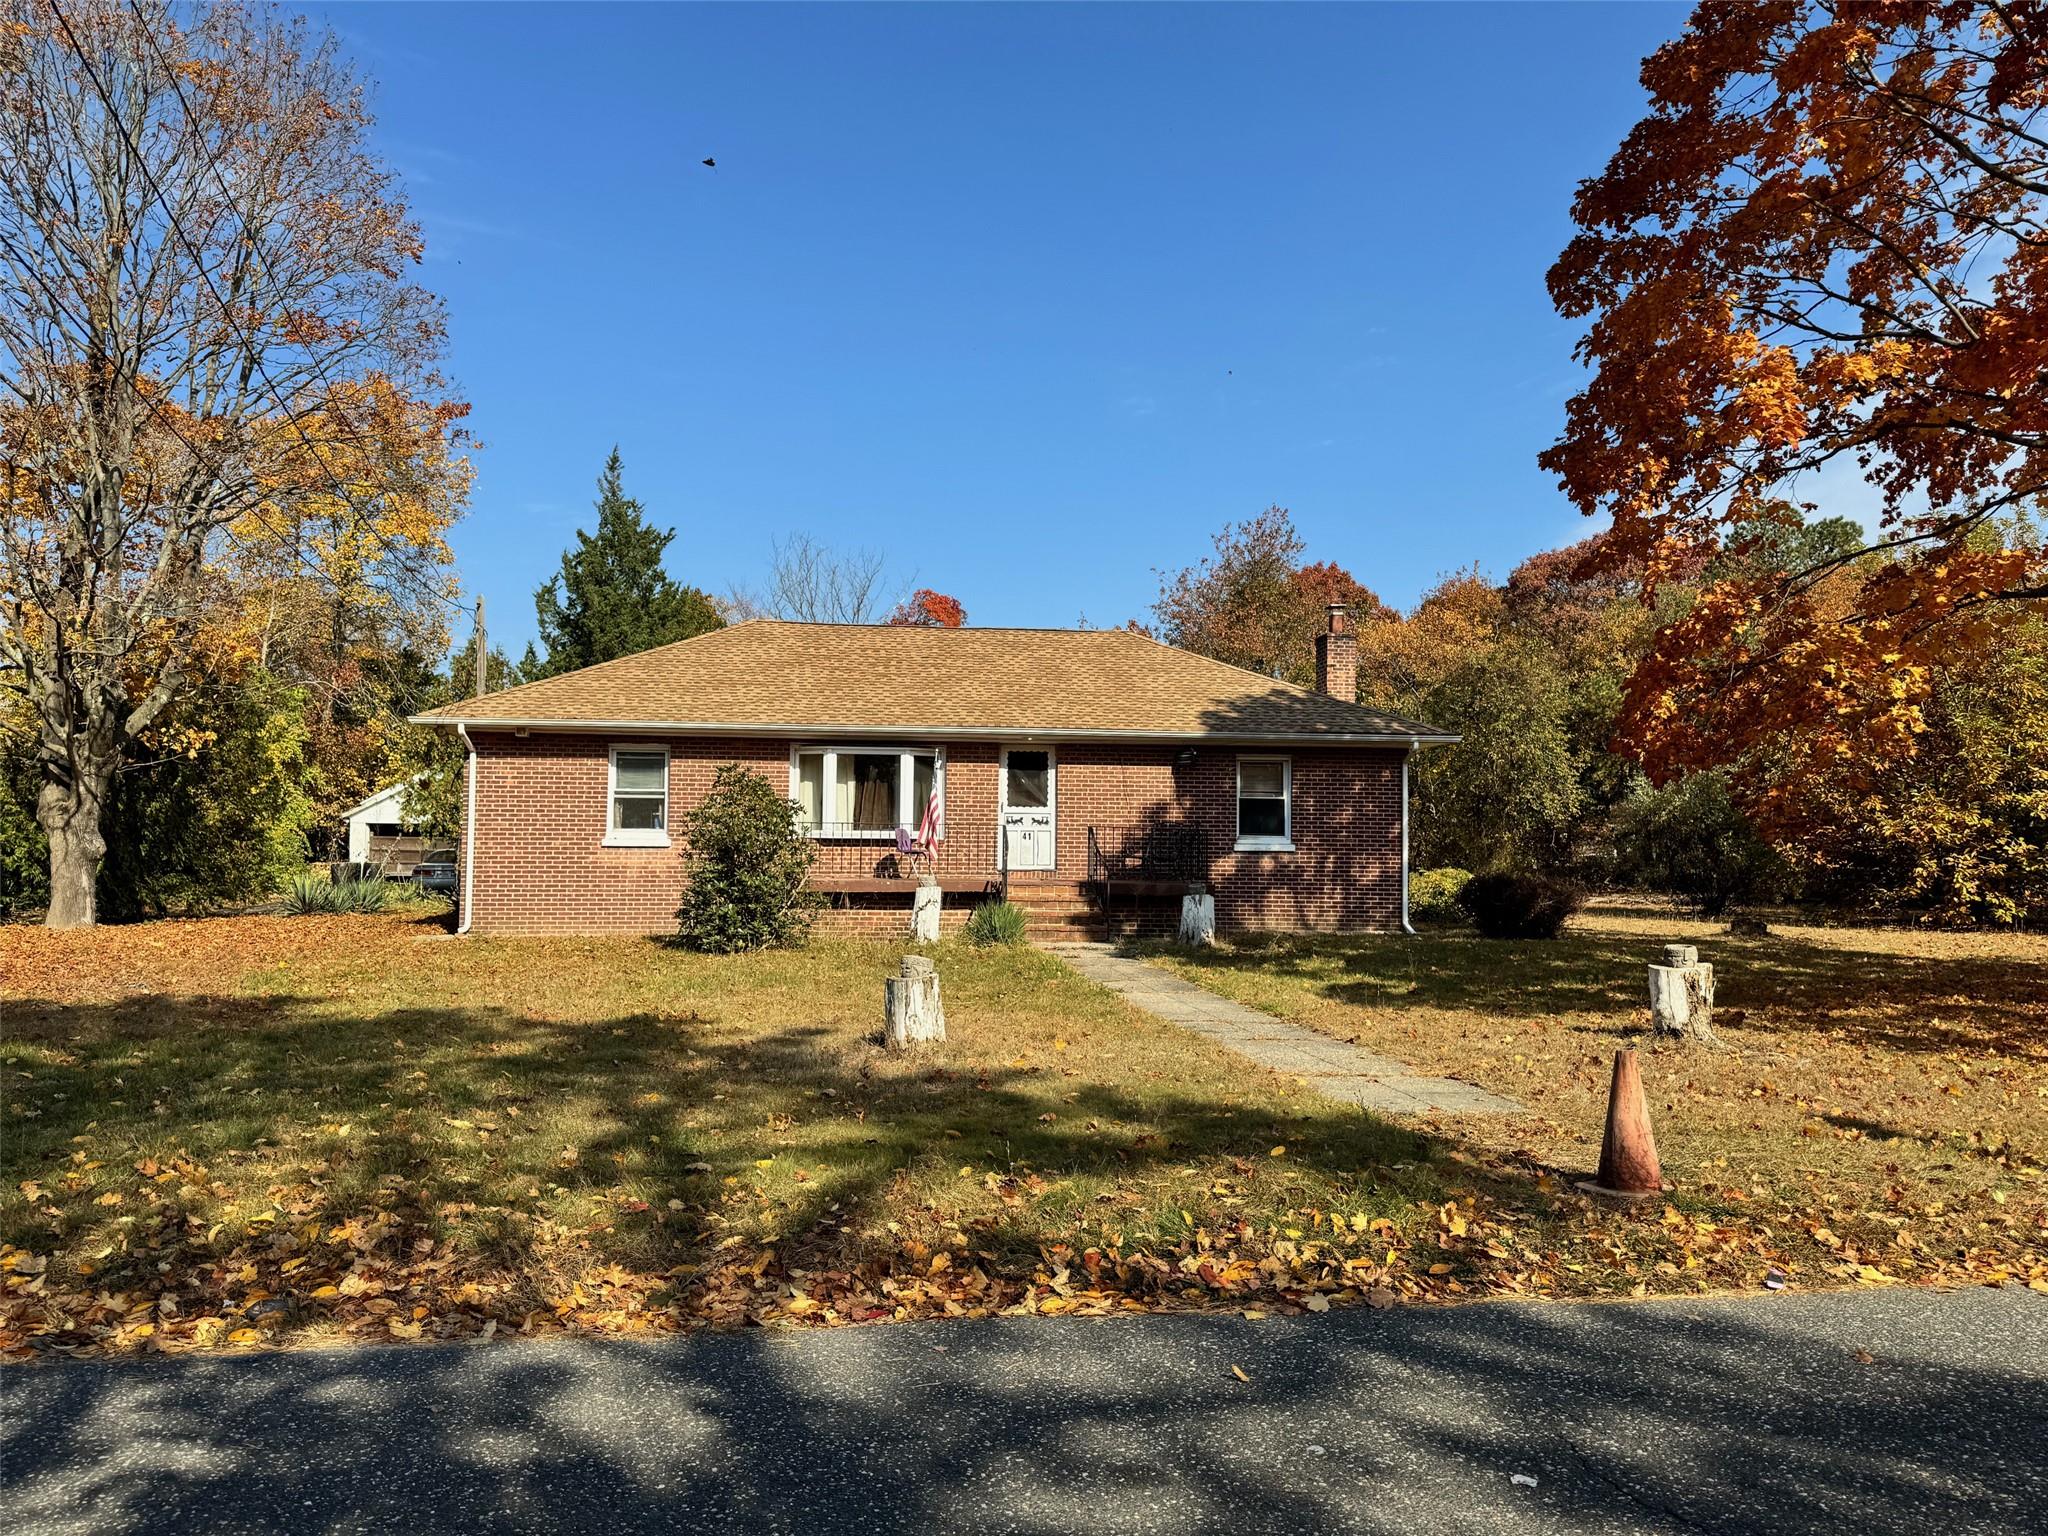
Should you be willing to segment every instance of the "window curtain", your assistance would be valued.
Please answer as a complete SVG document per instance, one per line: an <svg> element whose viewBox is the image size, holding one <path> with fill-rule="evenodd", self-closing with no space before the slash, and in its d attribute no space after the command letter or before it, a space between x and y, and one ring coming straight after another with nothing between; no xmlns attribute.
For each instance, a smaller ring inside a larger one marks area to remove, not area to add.
<svg viewBox="0 0 2048 1536"><path fill-rule="evenodd" d="M865 830L891 829L897 824L898 814L896 775L894 760L865 758L858 760L859 772L853 818L856 826Z"/></svg>

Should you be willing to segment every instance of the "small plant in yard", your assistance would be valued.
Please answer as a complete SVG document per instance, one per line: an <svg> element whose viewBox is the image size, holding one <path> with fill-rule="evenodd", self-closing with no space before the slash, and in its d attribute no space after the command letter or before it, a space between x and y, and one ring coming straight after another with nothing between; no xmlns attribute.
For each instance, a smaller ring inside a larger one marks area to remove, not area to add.
<svg viewBox="0 0 2048 1536"><path fill-rule="evenodd" d="M1568 918L1583 906L1584 893L1575 885L1543 875L1499 872L1476 875L1463 886L1458 901L1484 937L1504 939L1556 939Z"/></svg>
<svg viewBox="0 0 2048 1536"><path fill-rule="evenodd" d="M389 887L383 879L374 877L328 880L309 874L301 874L293 879L284 896L283 907L287 914L296 916L380 912L386 908L390 897Z"/></svg>
<svg viewBox="0 0 2048 1536"><path fill-rule="evenodd" d="M1025 912L1015 904L1007 901L983 903L974 909L964 929L964 934L969 942L979 946L1016 945L1025 942L1028 921Z"/></svg>
<svg viewBox="0 0 2048 1536"><path fill-rule="evenodd" d="M704 953L731 953L799 942L806 935L817 897L804 886L815 855L815 846L800 823L797 805L777 794L766 778L730 762L719 767L708 795L689 815L685 828L688 885L679 912L678 940L684 947Z"/></svg>
<svg viewBox="0 0 2048 1536"><path fill-rule="evenodd" d="M1414 872L1410 877L1409 910L1411 919L1432 922L1452 922L1464 914L1458 899L1472 877L1469 871L1448 867Z"/></svg>

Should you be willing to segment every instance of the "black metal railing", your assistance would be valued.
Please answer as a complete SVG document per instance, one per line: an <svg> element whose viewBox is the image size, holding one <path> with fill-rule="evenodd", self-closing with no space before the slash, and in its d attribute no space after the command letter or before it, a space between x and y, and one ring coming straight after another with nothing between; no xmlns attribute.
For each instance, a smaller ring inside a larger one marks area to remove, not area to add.
<svg viewBox="0 0 2048 1536"><path fill-rule="evenodd" d="M837 873L857 872L910 879L920 874L953 875L988 873L989 861L978 840L966 842L941 838L929 847L913 844L911 852L901 852L895 828L873 828L848 822L806 823L803 830L819 845L818 869Z"/></svg>
<svg viewBox="0 0 2048 1536"><path fill-rule="evenodd" d="M1088 860L1087 879L1091 882L1143 881L1193 883L1207 879L1205 848L1200 829L1192 823L1150 822L1125 825L1090 826L1088 830Z"/></svg>

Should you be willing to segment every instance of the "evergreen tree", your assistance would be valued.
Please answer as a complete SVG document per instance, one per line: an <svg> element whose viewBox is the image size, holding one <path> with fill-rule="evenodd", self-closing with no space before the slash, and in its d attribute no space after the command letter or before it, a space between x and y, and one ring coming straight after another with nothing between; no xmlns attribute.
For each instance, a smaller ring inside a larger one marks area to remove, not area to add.
<svg viewBox="0 0 2048 1536"><path fill-rule="evenodd" d="M676 583L663 569L663 556L675 533L649 525L638 502L623 492L621 456L615 446L600 478L596 534L577 533L577 547L564 553L560 571L535 593L538 627L546 653L538 675L552 676L721 628L724 621L712 599L696 588Z"/></svg>

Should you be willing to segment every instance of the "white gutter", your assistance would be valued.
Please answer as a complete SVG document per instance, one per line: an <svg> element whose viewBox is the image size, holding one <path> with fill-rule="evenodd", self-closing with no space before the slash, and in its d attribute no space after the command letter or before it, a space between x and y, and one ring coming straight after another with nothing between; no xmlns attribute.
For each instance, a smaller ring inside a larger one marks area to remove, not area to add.
<svg viewBox="0 0 2048 1536"><path fill-rule="evenodd" d="M466 749L466 782L464 802L464 841L461 908L456 932L458 936L469 933L473 918L473 888L476 817L477 752L463 722L455 722L455 729Z"/></svg>
<svg viewBox="0 0 2048 1536"><path fill-rule="evenodd" d="M1401 925L1403 932L1412 936L1417 934L1410 920L1409 902L1410 882L1410 796L1409 773L1412 752L1421 743L1417 740L1410 743L1409 751L1403 754L1401 769L1401 886L1400 903Z"/></svg>

